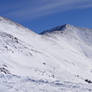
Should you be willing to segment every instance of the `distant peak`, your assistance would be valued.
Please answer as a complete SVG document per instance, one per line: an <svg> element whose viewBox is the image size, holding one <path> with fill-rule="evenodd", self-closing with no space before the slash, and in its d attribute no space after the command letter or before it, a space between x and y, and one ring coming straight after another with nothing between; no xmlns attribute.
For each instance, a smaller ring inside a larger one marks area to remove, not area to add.
<svg viewBox="0 0 92 92"><path fill-rule="evenodd" d="M67 24L65 24L65 28L69 28L73 27L73 25Z"/></svg>
<svg viewBox="0 0 92 92"><path fill-rule="evenodd" d="M8 20L10 19L0 16L0 21L3 21Z"/></svg>
<svg viewBox="0 0 92 92"><path fill-rule="evenodd" d="M4 18L5 17L1 17L0 15L0 20L1 22Z"/></svg>
<svg viewBox="0 0 92 92"><path fill-rule="evenodd" d="M0 16L0 19L4 17Z"/></svg>
<svg viewBox="0 0 92 92"><path fill-rule="evenodd" d="M48 30L46 30L40 33L40 34L44 34L49 32L60 31L64 31L66 29L70 29L74 27L73 25L67 24L63 24L65 25L57 26Z"/></svg>

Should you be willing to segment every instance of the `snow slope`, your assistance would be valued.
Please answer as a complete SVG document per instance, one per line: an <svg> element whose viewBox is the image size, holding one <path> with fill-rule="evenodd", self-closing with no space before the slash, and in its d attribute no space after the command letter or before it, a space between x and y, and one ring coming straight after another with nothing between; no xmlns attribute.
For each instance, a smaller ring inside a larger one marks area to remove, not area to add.
<svg viewBox="0 0 92 92"><path fill-rule="evenodd" d="M31 92L83 92L92 92L91 86L92 78L92 29L80 28L68 24L56 27L49 30L47 30L40 34L37 34L28 29L5 18L1 17L0 18L0 86L0 90L5 90L2 92L7 92L7 88L10 92L30 92L31 89Z"/></svg>

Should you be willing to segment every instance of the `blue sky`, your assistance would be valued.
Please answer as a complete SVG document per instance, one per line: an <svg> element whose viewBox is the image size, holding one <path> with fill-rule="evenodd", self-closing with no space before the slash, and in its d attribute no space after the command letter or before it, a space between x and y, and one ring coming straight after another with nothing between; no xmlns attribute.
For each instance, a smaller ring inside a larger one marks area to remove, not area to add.
<svg viewBox="0 0 92 92"><path fill-rule="evenodd" d="M57 26L57 25L70 24L82 27L85 27L92 28L92 0L0 0L0 16L3 16L13 20L14 21L19 23L33 30L38 33L44 30Z"/></svg>

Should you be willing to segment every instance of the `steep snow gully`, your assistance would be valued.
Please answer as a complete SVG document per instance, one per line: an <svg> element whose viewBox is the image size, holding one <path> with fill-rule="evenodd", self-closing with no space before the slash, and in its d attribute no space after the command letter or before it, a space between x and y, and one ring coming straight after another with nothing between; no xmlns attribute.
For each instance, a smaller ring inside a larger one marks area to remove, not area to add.
<svg viewBox="0 0 92 92"><path fill-rule="evenodd" d="M76 27L72 25L68 24L62 25L63 26L58 26L49 30L47 30L39 34L37 34L21 25L14 22L8 19L1 17L0 18L0 92L92 92L92 29L82 28Z"/></svg>

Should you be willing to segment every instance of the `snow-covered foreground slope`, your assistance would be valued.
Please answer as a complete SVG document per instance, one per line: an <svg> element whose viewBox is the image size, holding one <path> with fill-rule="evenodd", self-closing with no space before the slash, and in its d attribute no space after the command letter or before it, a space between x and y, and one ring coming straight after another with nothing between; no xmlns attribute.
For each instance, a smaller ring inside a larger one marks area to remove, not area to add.
<svg viewBox="0 0 92 92"><path fill-rule="evenodd" d="M90 29L86 29L75 27L69 24L61 26L56 27L50 30L48 30L40 34L37 34L26 28L9 20L2 17L0 17L0 92L7 92L9 89L9 92L92 92L92 84L91 86L92 80L92 30Z"/></svg>

